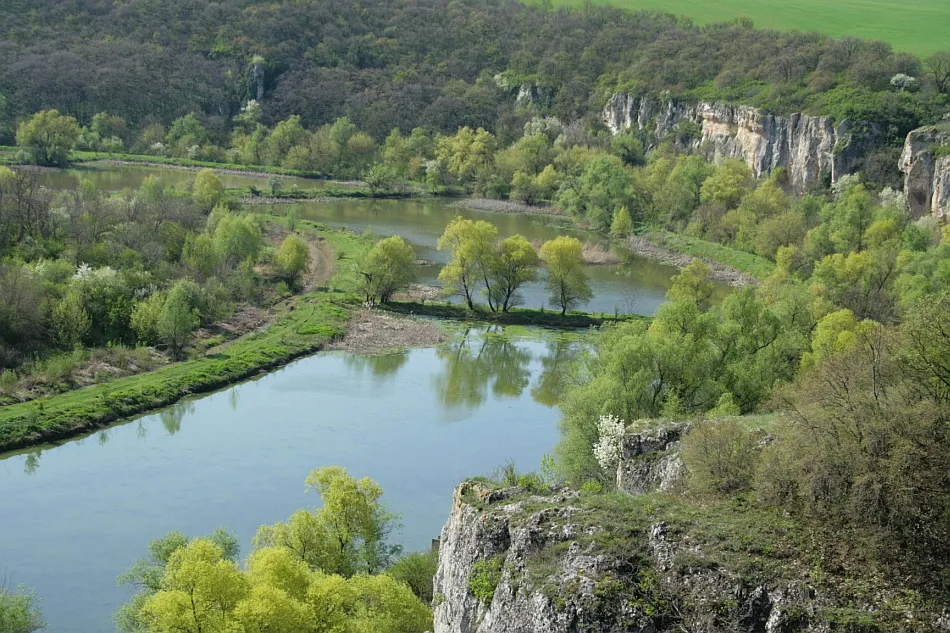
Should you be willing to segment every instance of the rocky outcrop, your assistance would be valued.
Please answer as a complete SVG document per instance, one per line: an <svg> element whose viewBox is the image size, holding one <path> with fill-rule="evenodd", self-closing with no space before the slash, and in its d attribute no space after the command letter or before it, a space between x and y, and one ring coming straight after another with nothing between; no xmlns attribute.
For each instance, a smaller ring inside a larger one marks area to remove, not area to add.
<svg viewBox="0 0 950 633"><path fill-rule="evenodd" d="M950 123L939 126L929 126L912 131L907 137L899 165L905 176L905 189L910 213L914 217L932 216L944 222L950 220L950 153L941 153L940 148L950 148Z"/></svg>
<svg viewBox="0 0 950 633"><path fill-rule="evenodd" d="M692 104L676 100L663 101L648 97L637 97L624 93L615 93L603 110L604 123L615 134L630 128L652 130L651 138L658 143L671 133L680 132L680 142L686 143L709 158L724 157L738 158L746 162L757 178L766 176L778 168L787 168L790 184L802 194L814 188L826 177L835 183L842 176L858 170L879 134L874 126L858 134L848 120L836 124L831 118L803 115L777 116L752 107L703 102Z"/></svg>
<svg viewBox="0 0 950 633"><path fill-rule="evenodd" d="M451 516L441 532L438 570L434 580L434 633L668 633L687 631L710 633L826 633L842 629L842 623L873 620L877 609L872 602L862 605L853 594L844 599L834 593L835 582L811 582L812 559L796 560L796 551L779 544L790 536L780 529L774 551L762 541L763 531L749 542L740 528L712 512L705 528L692 512L710 514L706 506L691 507L678 496L636 498L655 489L674 486L683 473L677 455L681 436L689 430L685 424L631 434L625 437L617 484L631 495L626 500L613 496L593 496L564 489L538 494L517 487L499 488L468 481L455 491ZM918 630L940 630L940 618L932 614L924 620L938 624ZM772 569L766 577L749 569ZM920 625L914 613L906 620ZM897 630L886 627L860 630Z"/></svg>
<svg viewBox="0 0 950 633"><path fill-rule="evenodd" d="M617 474L617 488L629 494L640 495L652 490L670 490L679 482L685 470L679 455L679 444L681 436L688 430L688 425L680 424L625 435L621 445L621 454Z"/></svg>

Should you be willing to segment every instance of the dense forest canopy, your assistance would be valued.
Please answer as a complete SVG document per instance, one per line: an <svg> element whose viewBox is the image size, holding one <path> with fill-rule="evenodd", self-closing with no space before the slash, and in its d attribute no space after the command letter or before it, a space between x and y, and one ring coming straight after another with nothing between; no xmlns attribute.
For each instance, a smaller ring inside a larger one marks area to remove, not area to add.
<svg viewBox="0 0 950 633"><path fill-rule="evenodd" d="M87 124L99 111L119 115L137 128L196 112L217 134L225 134L230 120L249 99L262 97L264 123L273 124L295 113L309 129L346 116L379 141L395 127L406 130L425 125L447 134L465 125L488 128L509 142L520 136L525 114L516 111L514 95L524 82L535 86L539 109L567 121L588 116L596 125L603 100L615 90L723 99L785 111L806 110L876 121L895 127L894 137L939 116L945 106L947 85L944 66L894 51L887 43L831 38L814 33L780 33L755 29L747 20L699 27L686 19L658 13L632 13L603 6L549 10L504 0L372 0L365 2L234 0L215 2L204 0L52 0L41 4L11 0L0 6L0 91L9 105L0 108L0 130L9 140L14 120L53 107ZM899 73L916 79L910 87L891 85Z"/></svg>

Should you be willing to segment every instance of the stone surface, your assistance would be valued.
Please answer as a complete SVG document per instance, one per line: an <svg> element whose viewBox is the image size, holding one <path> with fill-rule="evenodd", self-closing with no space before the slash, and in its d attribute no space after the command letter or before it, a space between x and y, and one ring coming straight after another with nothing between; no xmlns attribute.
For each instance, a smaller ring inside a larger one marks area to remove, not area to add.
<svg viewBox="0 0 950 633"><path fill-rule="evenodd" d="M782 167L787 168L790 183L797 192L804 193L819 185L826 176L834 183L843 175L859 170L879 131L873 127L864 134L856 134L848 121L836 125L830 118L804 115L776 116L752 107L706 102L691 104L675 100L663 101L648 97L641 98L624 93L615 93L603 110L604 123L615 134L630 128L652 129L652 138L658 143L682 123L689 122L699 127L700 136L691 140L691 149L705 154L708 158L725 157L743 159L758 179Z"/></svg>
<svg viewBox="0 0 950 633"><path fill-rule="evenodd" d="M907 137L899 165L905 176L905 191L912 217L922 217L930 215L944 222L950 220L950 156L937 157L933 149L943 144L950 144L950 126L929 126L912 131Z"/></svg>
<svg viewBox="0 0 950 633"><path fill-rule="evenodd" d="M692 534L658 519L647 527L631 525L626 537L607 532L592 509L587 509L577 493L564 489L541 497L517 488L498 489L468 481L455 491L452 514L441 532L438 570L434 580L434 632L441 633L668 633L687 631L707 633L828 633L841 628L827 618L838 609L855 610L854 600L837 597L829 584L819 588L810 584L807 561L800 565L790 559L782 580L752 585L743 569L728 569L709 557ZM675 484L682 475L682 466L657 467L665 458L670 465L677 461L680 439L690 428L685 424L676 424L626 435L617 479L629 493L639 494ZM474 597L470 585L477 563L494 559L502 564L494 594L483 603ZM931 630L949 630L950 615L933 616Z"/></svg>

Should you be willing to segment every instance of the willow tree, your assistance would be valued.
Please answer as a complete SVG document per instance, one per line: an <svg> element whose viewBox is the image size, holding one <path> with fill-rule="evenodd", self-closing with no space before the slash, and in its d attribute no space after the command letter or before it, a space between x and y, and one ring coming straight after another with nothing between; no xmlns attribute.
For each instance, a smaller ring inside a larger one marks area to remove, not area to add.
<svg viewBox="0 0 950 633"><path fill-rule="evenodd" d="M590 300L593 296L583 264L583 245L576 237L560 236L543 244L541 250L541 257L547 266L547 286L551 293L551 302L561 307L561 316L565 315L567 310Z"/></svg>

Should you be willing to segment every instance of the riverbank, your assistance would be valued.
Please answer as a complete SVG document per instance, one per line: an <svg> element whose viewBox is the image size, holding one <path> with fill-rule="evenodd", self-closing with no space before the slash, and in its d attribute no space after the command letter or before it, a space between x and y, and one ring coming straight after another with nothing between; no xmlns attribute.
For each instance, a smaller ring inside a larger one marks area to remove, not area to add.
<svg viewBox="0 0 950 633"><path fill-rule="evenodd" d="M326 276L318 272L304 294L291 297L273 308L267 325L258 330L213 347L198 358L164 366L154 370L27 402L0 407L0 453L71 437L104 427L116 421L173 404L191 395L209 392L272 370L296 359L319 351L332 341L341 338L355 306L352 295L344 290L355 282L355 261L369 241L350 233L331 230L313 222L297 221L298 230L324 243L335 255L332 276L325 287L316 287ZM261 216L272 225L285 225L289 220L278 216Z"/></svg>
<svg viewBox="0 0 950 633"><path fill-rule="evenodd" d="M716 243L698 239L662 230L651 230L630 238L628 245L635 254L663 263L682 268L690 264L695 257L702 260L709 266L712 272L711 279L736 287L757 285L772 274L775 269L774 263L764 258Z"/></svg>
<svg viewBox="0 0 950 633"><path fill-rule="evenodd" d="M552 310L521 308L513 308L506 312L494 312L479 308L473 311L461 305L445 303L425 303L406 301L395 301L380 305L380 309L396 314L429 317L465 321L486 322L501 325L512 325L535 326L568 329L580 329L600 326L604 324L648 319L648 317L632 314L612 314L571 311L562 316L559 311Z"/></svg>

